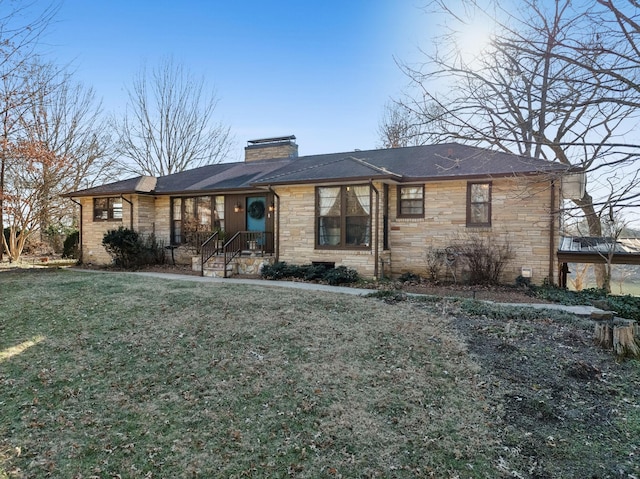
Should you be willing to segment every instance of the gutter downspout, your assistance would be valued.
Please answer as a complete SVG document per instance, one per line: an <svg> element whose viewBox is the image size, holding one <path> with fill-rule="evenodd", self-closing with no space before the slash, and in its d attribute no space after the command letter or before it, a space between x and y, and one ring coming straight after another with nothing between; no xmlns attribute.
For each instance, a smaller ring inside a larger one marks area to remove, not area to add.
<svg viewBox="0 0 640 479"><path fill-rule="evenodd" d="M380 205L379 207L380 195L378 189L374 185L372 180L370 178L369 182L370 186L375 193L376 198L375 207L375 231L374 262L374 275L377 281L379 274L379 213Z"/></svg>
<svg viewBox="0 0 640 479"><path fill-rule="evenodd" d="M134 229L133 212L133 204L130 200L126 199L123 195L120 195L120 198L125 201L130 205L130 228L133 232Z"/></svg>
<svg viewBox="0 0 640 479"><path fill-rule="evenodd" d="M550 217L549 256L549 270L548 277L551 284L555 283L554 282L554 267L555 245L555 238L556 202L555 180L551 179L550 187Z"/></svg>
<svg viewBox="0 0 640 479"><path fill-rule="evenodd" d="M68 198L74 203L79 206L80 213L79 230L79 249L80 261L84 261L83 254L83 207L81 203L75 200L71 197Z"/></svg>
<svg viewBox="0 0 640 479"><path fill-rule="evenodd" d="M280 225L280 197L272 188L269 184L268 189L274 196L276 200L274 213L276 216L276 220L274 224L275 228L274 236L275 250L275 261L278 262L279 260L279 247Z"/></svg>

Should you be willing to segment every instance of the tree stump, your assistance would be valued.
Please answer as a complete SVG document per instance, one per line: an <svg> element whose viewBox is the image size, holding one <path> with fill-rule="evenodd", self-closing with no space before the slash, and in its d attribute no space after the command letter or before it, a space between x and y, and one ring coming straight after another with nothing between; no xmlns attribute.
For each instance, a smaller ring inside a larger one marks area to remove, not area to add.
<svg viewBox="0 0 640 479"><path fill-rule="evenodd" d="M640 337L638 325L635 321L621 318L610 319L605 316L605 318L594 318L596 321L594 331L594 340L596 344L606 349L612 349L617 356L622 357L640 357Z"/></svg>
<svg viewBox="0 0 640 479"><path fill-rule="evenodd" d="M594 342L599 346L605 349L611 349L613 345L613 330L612 325L610 321L598 321L595 323L594 336Z"/></svg>
<svg viewBox="0 0 640 479"><path fill-rule="evenodd" d="M638 330L637 323L634 321L621 319L622 320L614 320L613 333L613 348L615 353L620 357L640 357L640 338L638 338Z"/></svg>

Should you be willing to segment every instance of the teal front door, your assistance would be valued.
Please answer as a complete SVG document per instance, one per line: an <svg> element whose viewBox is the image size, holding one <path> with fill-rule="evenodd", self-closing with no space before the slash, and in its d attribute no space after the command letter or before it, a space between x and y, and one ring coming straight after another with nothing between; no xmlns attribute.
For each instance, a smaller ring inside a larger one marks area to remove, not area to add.
<svg viewBox="0 0 640 479"><path fill-rule="evenodd" d="M266 223L266 197L261 196L261 197L247 197L246 217L247 231L264 232Z"/></svg>

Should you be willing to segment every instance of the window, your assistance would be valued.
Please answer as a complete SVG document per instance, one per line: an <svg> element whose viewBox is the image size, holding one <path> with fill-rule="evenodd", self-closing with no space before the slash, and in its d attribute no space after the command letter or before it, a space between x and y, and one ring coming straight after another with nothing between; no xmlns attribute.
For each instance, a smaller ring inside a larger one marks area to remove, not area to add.
<svg viewBox="0 0 640 479"><path fill-rule="evenodd" d="M484 182L482 183L468 183L467 188L467 226L477 227L480 226L491 226L491 182Z"/></svg>
<svg viewBox="0 0 640 479"><path fill-rule="evenodd" d="M172 228L171 235L173 244L189 243L194 241L199 242L204 239L207 239L202 237L212 233L217 229L224 229L224 196L202 196L200 197L192 197L172 198L171 212L172 214Z"/></svg>
<svg viewBox="0 0 640 479"><path fill-rule="evenodd" d="M424 218L424 186L420 185L415 186L398 186L398 217L405 217Z"/></svg>
<svg viewBox="0 0 640 479"><path fill-rule="evenodd" d="M369 185L356 186L318 187L316 191L317 230L316 235L316 245L323 248L342 247L367 248L370 244L370 212L371 194Z"/></svg>
<svg viewBox="0 0 640 479"><path fill-rule="evenodd" d="M105 198L94 198L94 221L107 221L111 220L116 221L121 221L123 212L123 200L119 197L109 197Z"/></svg>

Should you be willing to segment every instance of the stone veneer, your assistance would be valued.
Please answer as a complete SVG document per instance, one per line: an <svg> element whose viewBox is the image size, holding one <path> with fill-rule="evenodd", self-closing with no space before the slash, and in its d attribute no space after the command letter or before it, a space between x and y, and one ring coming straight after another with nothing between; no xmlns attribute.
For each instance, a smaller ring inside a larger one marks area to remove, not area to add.
<svg viewBox="0 0 640 479"><path fill-rule="evenodd" d="M263 265L267 264L272 265L275 261L275 257L271 256L264 256L253 254L247 256L241 256L234 258L230 264L230 271L228 268L227 276L230 277L236 275L258 276L261 272ZM208 267L205 267L203 276L212 277L224 277L222 266L217 264L216 257L208 262ZM202 271L201 264L201 256L192 256L192 270L198 272Z"/></svg>
<svg viewBox="0 0 640 479"><path fill-rule="evenodd" d="M549 276L550 256L553 264L552 282L558 273L555 258L555 248L550 249L550 227L554 224L553 244L557 246L559 219L550 217L551 212L559 209L559 196L556 191L556 203L552 208L550 182L531 177L492 179L492 225L488 228L466 227L466 202L467 180L434 181L425 184L425 218L397 218L397 192L395 186L389 186L389 251L383 251L382 219L383 185L374 183L380 194L380 209L378 242L380 266L378 274L395 277L408 272L427 277L427 254L430 249L444 249L471 234L491 239L497 243L508 241L515 255L504 270L503 281L512 284L524 266L533 270L532 282L541 283ZM280 199L280 260L301 265L314 261L326 261L356 269L364 276L372 277L374 273L374 250L325 250L315 249L315 186L290 186L275 188ZM375 214L376 195L372 194L372 207Z"/></svg>
<svg viewBox="0 0 640 479"><path fill-rule="evenodd" d="M471 228L466 226L466 196L467 180L432 181L425 184L425 218L397 218L397 190L392 184L389 188L389 251L383 251L383 184L373 183L379 194L378 234L372 232L372 242L378 241L378 275L395 276L410 272L427 277L427 254L430 249L444 249L471 233L510 243L515 256L509 263L504 273L503 281L511 284L521 272L522 267L531 268L533 283L541 283L549 276L550 258L552 266L552 283L557 277L557 263L554 253L558 243L559 218L551 218L551 213L559 210L559 194L555 194L556 204L552 205L550 182L539 177L515 178L492 179L492 224L490 228ZM315 186L276 186L280 208L275 234L279 241L279 260L295 264L307 264L314 261L331 262L358 270L362 276L373 277L375 273L375 247L365 250L323 250L315 248ZM120 226L131 227L131 209L133 209L133 229L144 234L154 233L159 240L169 245L170 233L170 201L168 196L125 195L133 204L133 208L125 201L123 205L123 217L121 221L93 221L93 198L82 198L83 246L83 260L88 263L107 264L112 260L101 244L104 233ZM181 248L175 251L177 262L187 264L191 261L192 252ZM252 264L241 274L252 274L256 267ZM376 212L376 193L372 197L372 215ZM552 222L554 230L553 246L549 247ZM372 216L372 226L377 223Z"/></svg>

